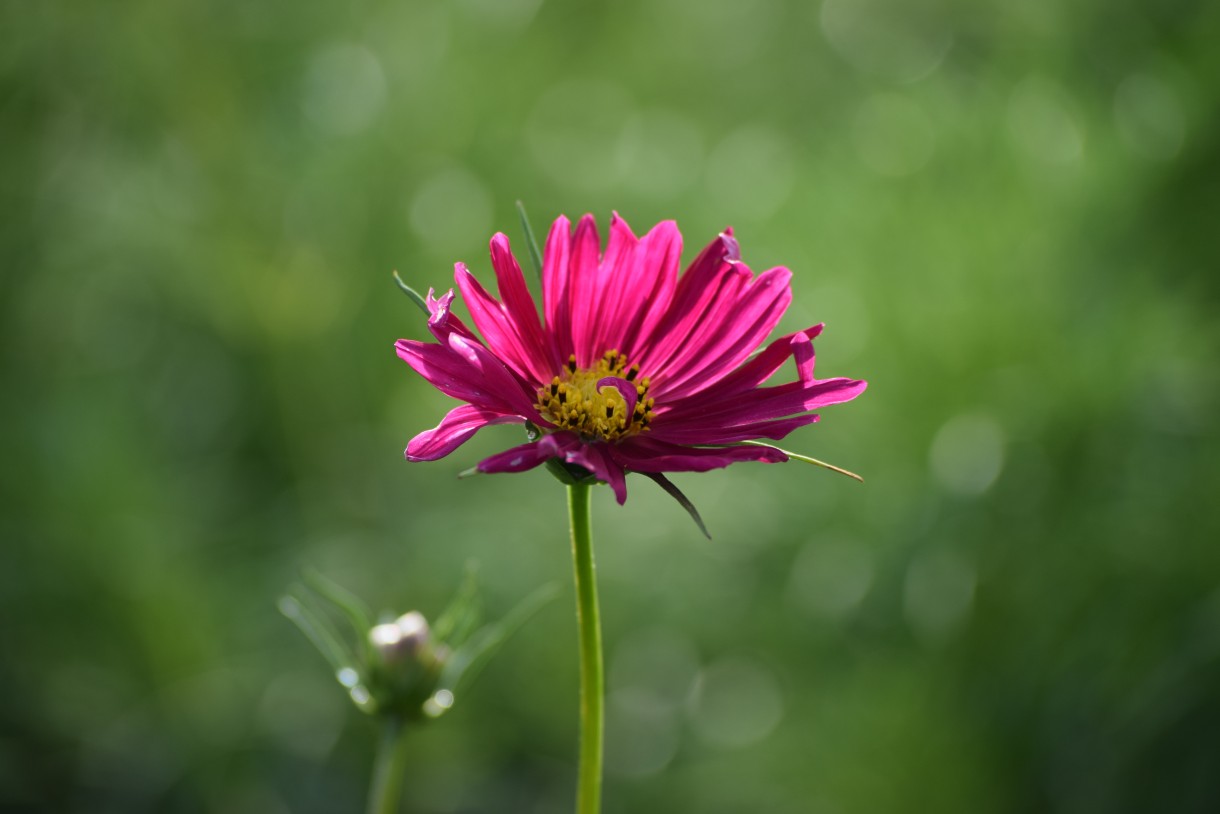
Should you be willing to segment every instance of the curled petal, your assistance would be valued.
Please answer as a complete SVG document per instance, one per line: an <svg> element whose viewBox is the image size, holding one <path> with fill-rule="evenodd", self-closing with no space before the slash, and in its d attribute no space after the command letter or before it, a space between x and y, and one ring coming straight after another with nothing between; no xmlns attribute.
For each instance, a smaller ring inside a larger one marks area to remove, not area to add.
<svg viewBox="0 0 1220 814"><path fill-rule="evenodd" d="M492 424L518 423L524 420L519 416L481 409L472 405L462 405L451 410L436 428L422 432L410 441L404 455L411 462L436 460L449 454L476 434L479 429Z"/></svg>
<svg viewBox="0 0 1220 814"><path fill-rule="evenodd" d="M604 387L611 386L618 390L625 403L625 416L630 420L635 410L639 396L635 385L625 379L618 377L609 376L599 379L596 385L599 391Z"/></svg>
<svg viewBox="0 0 1220 814"><path fill-rule="evenodd" d="M426 300L430 313L430 317L428 321L429 329L436 339L443 344L447 344L449 335L455 333L471 341L478 341L474 335L457 316L452 314L451 307L455 295L452 289L440 298L436 298L434 289L430 288Z"/></svg>

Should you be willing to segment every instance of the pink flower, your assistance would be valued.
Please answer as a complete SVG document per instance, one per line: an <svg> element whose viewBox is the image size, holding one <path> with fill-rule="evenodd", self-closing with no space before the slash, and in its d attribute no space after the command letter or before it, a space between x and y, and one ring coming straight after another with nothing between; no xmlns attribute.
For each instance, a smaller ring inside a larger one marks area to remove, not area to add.
<svg viewBox="0 0 1220 814"><path fill-rule="evenodd" d="M545 246L542 276L543 319L539 314L505 234L496 234L489 245L501 299L493 298L462 263L456 264L455 279L483 341L451 313L453 290L438 299L428 292L429 327L437 343L401 339L395 344L399 356L440 391L465 403L449 412L436 428L417 435L406 448L407 460L426 461L445 457L488 424L529 422L541 431L535 440L492 456L477 464L481 472L520 472L554 459L583 468L611 486L620 505L626 498L625 472L707 471L741 461L783 462L789 457L775 447L740 443L758 439L780 440L795 429L818 420L812 410L856 398L867 383L844 378L815 380L813 340L822 330L822 324L781 337L752 355L779 322L791 300L790 270L779 266L755 276L741 260L731 229L716 237L679 277L681 236L674 222L662 222L641 239L615 214L604 252L593 216L585 214L573 232L566 217L555 220ZM790 356L795 362L798 380L762 387Z"/></svg>

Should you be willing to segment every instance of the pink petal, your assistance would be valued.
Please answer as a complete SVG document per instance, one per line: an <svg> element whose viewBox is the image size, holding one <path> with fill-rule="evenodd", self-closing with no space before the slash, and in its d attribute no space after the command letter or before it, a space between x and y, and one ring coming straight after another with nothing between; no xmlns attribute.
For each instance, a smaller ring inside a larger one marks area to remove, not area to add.
<svg viewBox="0 0 1220 814"><path fill-rule="evenodd" d="M596 359L596 349L593 345L597 303L602 295L599 283L600 261L599 263L600 239L593 216L587 213L578 223L572 242L572 249L569 261L569 282L568 291L571 320L572 340L579 367L589 368Z"/></svg>
<svg viewBox="0 0 1220 814"><path fill-rule="evenodd" d="M605 252L600 264L597 300L594 305L594 325L589 353L595 359L608 350L621 350L622 335L629 323L637 305L637 293L631 285L635 267L635 254L639 241L626 223L616 212L612 216L609 237Z"/></svg>
<svg viewBox="0 0 1220 814"><path fill-rule="evenodd" d="M655 431L661 432L663 428L688 429L715 429L781 418L854 399L867 387L867 382L840 378L817 381L811 385L796 382L765 388L761 388L718 400L714 392L702 405L699 399L689 399L680 410L676 408L657 416L652 425Z"/></svg>
<svg viewBox="0 0 1220 814"><path fill-rule="evenodd" d="M599 379L596 385L599 391L606 386L614 386L623 397L625 404L625 414L629 423L638 402L638 393L635 385L625 379L617 377L604 377Z"/></svg>
<svg viewBox="0 0 1220 814"><path fill-rule="evenodd" d="M706 332L688 342L685 348L670 361L668 376L654 378L654 398L661 399L676 398L695 389L704 389L723 378L748 357L773 330L783 315L792 299L790 284L791 272L782 267L769 270L753 279L741 297L721 310L722 318L709 317L707 323L716 325L716 330Z"/></svg>
<svg viewBox="0 0 1220 814"><path fill-rule="evenodd" d="M580 443L574 433L560 432L544 436L536 441L521 445L489 457L480 462L477 467L481 472L488 473L520 472L534 468L552 458L563 458L570 451L579 447Z"/></svg>
<svg viewBox="0 0 1220 814"><path fill-rule="evenodd" d="M627 497L624 468L614 459L612 451L616 446L600 443L584 444L566 454L566 460L584 467L590 471L600 480L609 484L614 492L617 501L620 505L624 504Z"/></svg>
<svg viewBox="0 0 1220 814"><path fill-rule="evenodd" d="M632 362L638 361L642 339L651 337L657 325L670 307L677 283L683 239L674 221L666 221L657 225L639 241L628 286L631 290L627 309L634 308L634 312L624 323L625 327L616 347Z"/></svg>
<svg viewBox="0 0 1220 814"><path fill-rule="evenodd" d="M563 364L573 351L569 297L569 267L571 247L571 225L566 217L560 216L553 223L544 248L542 282L544 313L547 331L550 337L554 357Z"/></svg>
<svg viewBox="0 0 1220 814"><path fill-rule="evenodd" d="M515 415L508 415L478 408L472 405L462 405L451 410L436 428L422 432L410 441L405 453L407 460L415 462L436 460L446 456L476 434L478 430L487 425L521 422L522 418Z"/></svg>
<svg viewBox="0 0 1220 814"><path fill-rule="evenodd" d="M785 454L771 447L749 446L714 448L688 447L639 436L635 436L612 448L611 453L615 460L626 469L644 472L706 471L727 466L733 463L745 461L755 461L774 463L789 460Z"/></svg>
<svg viewBox="0 0 1220 814"><path fill-rule="evenodd" d="M552 354L540 321L536 304L527 286L519 264L512 253L508 239L504 234L498 233L492 238L491 249L492 263L497 275L498 288L508 317L515 327L529 355L528 361L539 382L548 381L561 364Z"/></svg>
<svg viewBox="0 0 1220 814"><path fill-rule="evenodd" d="M726 444L763 438L780 441L795 429L818 421L820 416L811 412L786 418L754 422L731 426L698 427L679 424L658 428L654 425L649 435L652 439L680 444L701 445Z"/></svg>
<svg viewBox="0 0 1220 814"><path fill-rule="evenodd" d="M675 397L671 394L671 399L677 399L683 404L694 397L714 388L713 398L719 399L750 390L765 381L778 370L789 357L798 357L798 362L808 354L809 363L808 374L812 383L812 367L813 349L811 340L822 332L823 325L819 324L803 331L794 333L775 340L753 359L719 381ZM671 408L679 407L679 403L670 403ZM805 374L802 370L801 375L803 382Z"/></svg>
<svg viewBox="0 0 1220 814"><path fill-rule="evenodd" d="M531 383L536 389L545 380L549 380L556 368L549 361L540 344L532 344L530 340L523 337L519 326L515 324L506 307L488 293L463 263L455 265L455 278L476 325L490 347L495 348L498 356L519 375Z"/></svg>
<svg viewBox="0 0 1220 814"><path fill-rule="evenodd" d="M513 412L505 398L487 386L488 382L460 356L453 352L449 347L412 340L400 339L396 344L397 354L430 383L442 392L452 397L492 411L507 413ZM455 332L452 338L461 338Z"/></svg>
<svg viewBox="0 0 1220 814"><path fill-rule="evenodd" d="M641 338L638 362L645 374L655 380L664 374L667 362L696 334L714 328L713 321L707 318L707 311L716 311L716 303L736 299L736 294L746 283L751 276L748 269L739 269L736 243L728 233L721 235L704 249L679 280L670 307L653 332L651 337Z"/></svg>
<svg viewBox="0 0 1220 814"><path fill-rule="evenodd" d="M478 341L474 334L469 330L459 318L452 314L451 309L454 293L452 288L438 300L434 295L434 289L430 288L426 300L431 314L428 323L430 331L440 343L447 344L449 334L456 333L473 341Z"/></svg>
<svg viewBox="0 0 1220 814"><path fill-rule="evenodd" d="M535 390L511 372L504 363L483 346L455 334L449 337L449 347L452 352L467 363L473 371L483 382L487 390L493 393L509 408L502 411L518 414L540 424L546 424L538 414L534 401Z"/></svg>

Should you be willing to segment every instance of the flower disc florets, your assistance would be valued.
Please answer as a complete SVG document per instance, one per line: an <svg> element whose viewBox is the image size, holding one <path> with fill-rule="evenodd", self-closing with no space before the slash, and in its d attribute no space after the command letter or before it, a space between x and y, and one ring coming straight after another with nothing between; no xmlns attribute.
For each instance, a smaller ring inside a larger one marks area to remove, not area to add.
<svg viewBox="0 0 1220 814"><path fill-rule="evenodd" d="M627 365L627 360L618 351L612 350L606 353L594 368L578 369L575 354L571 355L562 375L555 376L549 385L539 389L537 405L541 414L558 427L576 432L585 441L612 441L647 430L652 417L653 399L647 396L649 379L639 377L639 365Z"/></svg>

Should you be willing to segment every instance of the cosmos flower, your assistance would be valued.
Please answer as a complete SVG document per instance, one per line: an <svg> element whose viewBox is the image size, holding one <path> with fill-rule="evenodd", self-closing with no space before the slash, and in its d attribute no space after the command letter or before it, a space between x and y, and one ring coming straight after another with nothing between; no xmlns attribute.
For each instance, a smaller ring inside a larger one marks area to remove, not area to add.
<svg viewBox="0 0 1220 814"><path fill-rule="evenodd" d="M789 455L759 440L778 440L819 418L812 410L856 398L867 383L845 378L815 379L813 339L822 331L822 324L780 337L754 354L779 322L792 298L789 270L780 266L755 275L742 261L731 229L719 234L679 276L682 239L675 223L666 220L640 238L615 214L604 249L593 216L585 215L573 230L566 216L554 221L543 256L541 317L505 235L496 233L490 245L500 300L490 295L462 262L455 265L455 280L482 340L452 313L453 290L439 298L428 292L429 327L436 343L402 339L396 343L397 354L441 392L461 401L436 427L412 438L405 453L409 461L432 461L448 455L489 424L526 423L533 440L482 460L476 469L486 473L527 471L552 459L583 469L611 486L620 505L626 498L625 474L705 471L742 461L783 462ZM795 361L797 380L763 386L791 358Z"/></svg>

